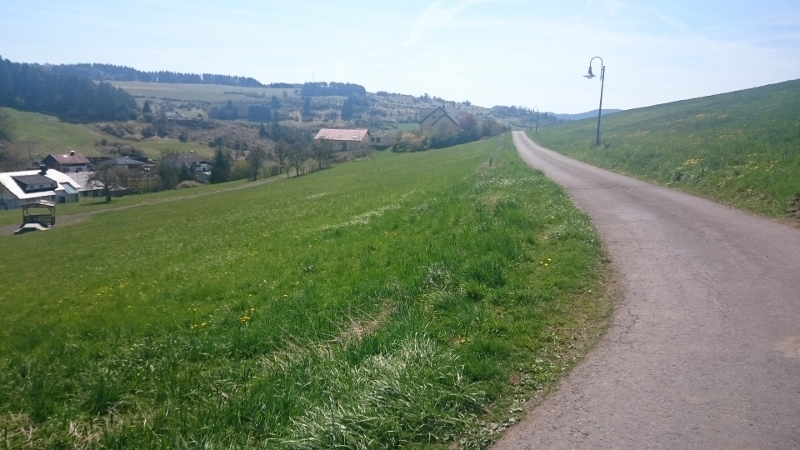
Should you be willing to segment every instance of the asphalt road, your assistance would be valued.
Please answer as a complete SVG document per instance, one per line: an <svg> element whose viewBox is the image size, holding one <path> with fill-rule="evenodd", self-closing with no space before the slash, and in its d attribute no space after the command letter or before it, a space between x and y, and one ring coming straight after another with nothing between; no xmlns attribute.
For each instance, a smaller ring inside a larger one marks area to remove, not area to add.
<svg viewBox="0 0 800 450"><path fill-rule="evenodd" d="M548 398L497 443L495 449L800 449L800 230L679 192L657 187L578 162L537 146L521 132L514 132L514 141L523 160L566 188L576 205L591 216L615 265L622 298L615 311L612 326L599 345Z"/></svg>

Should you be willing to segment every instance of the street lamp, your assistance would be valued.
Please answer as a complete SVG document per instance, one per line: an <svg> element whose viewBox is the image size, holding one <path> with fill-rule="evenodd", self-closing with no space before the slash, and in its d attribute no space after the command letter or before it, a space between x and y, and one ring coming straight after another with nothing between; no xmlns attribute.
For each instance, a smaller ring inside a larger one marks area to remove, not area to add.
<svg viewBox="0 0 800 450"><path fill-rule="evenodd" d="M603 91L605 66L602 57L596 56L590 59L590 63L587 75L584 75L585 78L591 79L595 77L592 70L592 63L595 59L599 59L601 64L601 69L600 78L601 84L600 101L598 113L598 119L596 137L596 144L598 147L601 143L600 138L600 127L602 108Z"/></svg>

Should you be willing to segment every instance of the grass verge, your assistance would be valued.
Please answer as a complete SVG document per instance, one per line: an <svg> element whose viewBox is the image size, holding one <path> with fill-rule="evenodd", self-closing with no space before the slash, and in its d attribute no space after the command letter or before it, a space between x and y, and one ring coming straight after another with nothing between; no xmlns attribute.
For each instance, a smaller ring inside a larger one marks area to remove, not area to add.
<svg viewBox="0 0 800 450"><path fill-rule="evenodd" d="M116 448L259 447L285 449L322 448L485 448L507 427L522 418L524 401L566 372L600 333L612 306L603 289L603 253L594 230L561 189L519 161L509 135L449 149L413 154L382 153L373 158L273 184L177 202L112 212L43 233L1 238L3 285L0 297L0 444L8 448Z"/></svg>
<svg viewBox="0 0 800 450"><path fill-rule="evenodd" d="M542 129L530 136L542 145L583 161L652 182L673 187L773 218L791 219L795 224L800 223L800 119L797 106L800 102L800 79L753 89L621 112L603 117L601 130L603 146L593 146L597 120L590 119Z"/></svg>

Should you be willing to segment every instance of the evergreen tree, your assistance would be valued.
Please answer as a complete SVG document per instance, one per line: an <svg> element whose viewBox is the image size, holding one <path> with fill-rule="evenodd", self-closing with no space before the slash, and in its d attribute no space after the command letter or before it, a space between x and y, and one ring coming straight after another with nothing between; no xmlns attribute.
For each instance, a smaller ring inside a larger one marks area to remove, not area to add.
<svg viewBox="0 0 800 450"><path fill-rule="evenodd" d="M353 117L353 106L354 101L352 97L348 97L344 102L341 111L341 118L344 120L351 120Z"/></svg>
<svg viewBox="0 0 800 450"><path fill-rule="evenodd" d="M228 154L221 147L217 147L211 166L210 183L220 183L229 181L230 175L231 162Z"/></svg>

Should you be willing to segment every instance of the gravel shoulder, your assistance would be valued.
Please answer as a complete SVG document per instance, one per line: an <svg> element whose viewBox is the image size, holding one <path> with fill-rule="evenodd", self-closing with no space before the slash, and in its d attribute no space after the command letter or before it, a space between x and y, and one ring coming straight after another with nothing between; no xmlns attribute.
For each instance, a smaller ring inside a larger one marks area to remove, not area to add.
<svg viewBox="0 0 800 450"><path fill-rule="evenodd" d="M712 449L765 448L800 449L800 238L800 230L680 192L661 188L577 162L536 145L521 132L514 132L514 141L523 160L566 188L576 205L591 216L615 265L622 296L608 333L595 349L551 395L496 444L497 449L693 448Z"/></svg>

